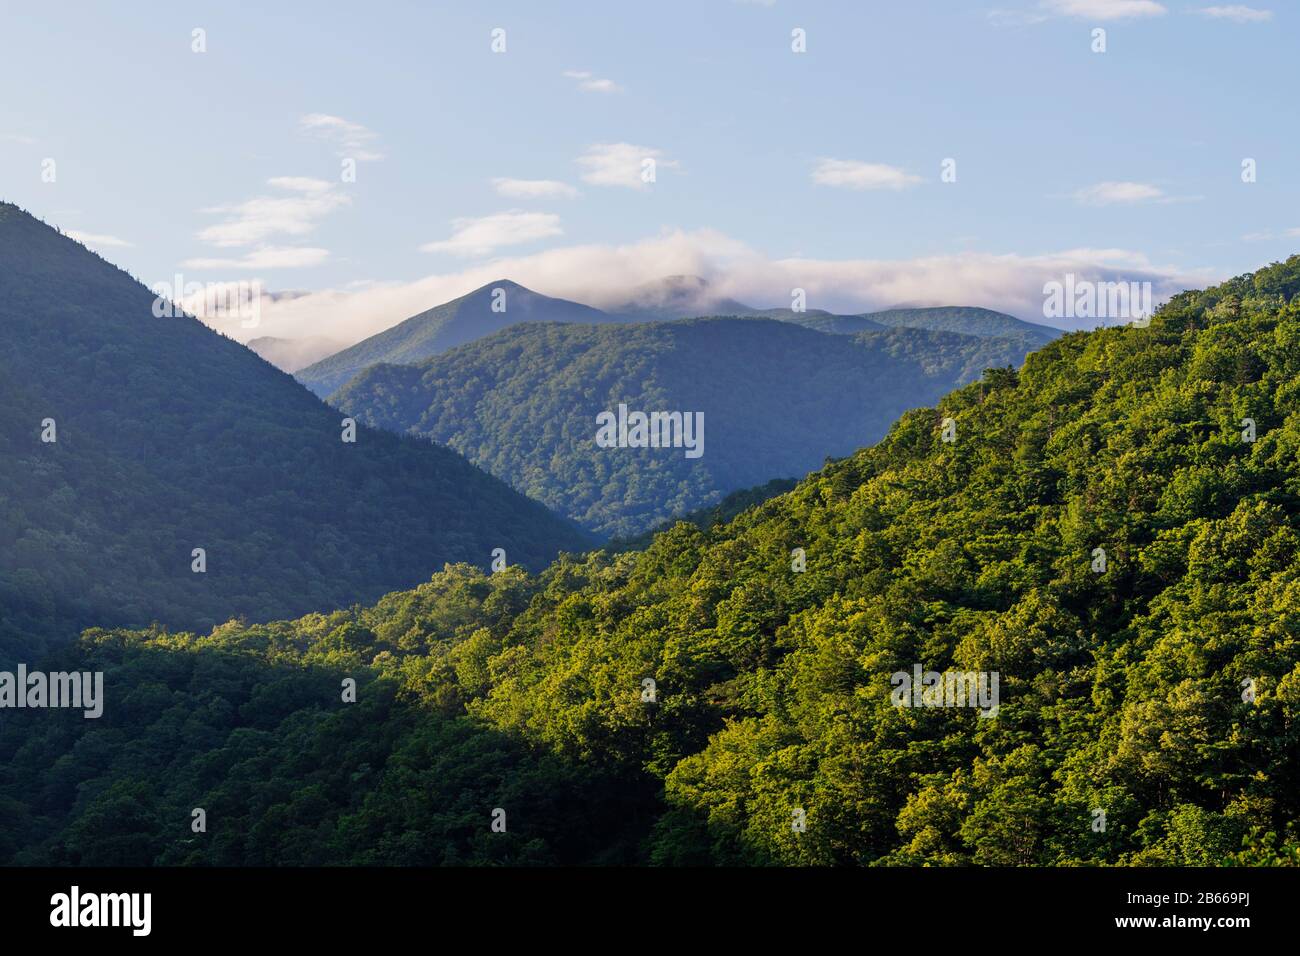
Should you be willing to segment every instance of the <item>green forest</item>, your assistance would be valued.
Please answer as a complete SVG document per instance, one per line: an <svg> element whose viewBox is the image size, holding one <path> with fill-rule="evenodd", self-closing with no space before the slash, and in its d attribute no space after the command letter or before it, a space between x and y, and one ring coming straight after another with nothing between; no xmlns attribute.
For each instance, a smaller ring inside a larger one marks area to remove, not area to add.
<svg viewBox="0 0 1300 956"><path fill-rule="evenodd" d="M673 517L716 505L726 494L780 478L801 478L826 462L881 439L903 411L931 404L950 389L978 377L986 367L1020 363L1032 346L1021 339L994 338L912 328L871 331L854 336L831 334L765 318L714 317L650 323L585 325L549 322L520 324L413 365L374 365L332 395L331 402L360 421L401 434L426 436L463 454L471 462L601 537L637 535ZM704 420L704 453L694 460L678 449L627 448L612 452L595 444L596 416L623 403L633 410L701 412Z"/></svg>
<svg viewBox="0 0 1300 956"><path fill-rule="evenodd" d="M1112 328L1063 336L1030 355L1021 369L999 368L899 419L877 445L859 450L720 524L678 522L639 550L562 556L538 574L451 564L423 584L365 605L263 625L236 619L205 633L94 628L48 662L49 669L104 670L107 705L102 719L15 710L0 726L0 862L102 864L912 864L1243 865L1300 864L1300 257L1165 304L1148 328ZM991 720L968 708L894 707L889 675L915 667L1000 673L1001 707ZM190 825L201 807L207 831Z"/></svg>

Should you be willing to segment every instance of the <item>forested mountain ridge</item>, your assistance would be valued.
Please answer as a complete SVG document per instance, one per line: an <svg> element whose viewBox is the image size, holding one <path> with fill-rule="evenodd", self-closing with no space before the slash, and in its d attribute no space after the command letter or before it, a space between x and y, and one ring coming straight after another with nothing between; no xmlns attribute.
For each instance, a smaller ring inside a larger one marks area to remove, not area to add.
<svg viewBox="0 0 1300 956"><path fill-rule="evenodd" d="M727 493L776 478L804 476L830 456L844 455L880 438L903 410L930 403L952 387L976 377L988 366L1019 365L1027 349L1013 342L910 329L885 330L848 338L763 319L730 317L612 325L528 324L515 326L412 366L372 365L332 397L334 405L365 423L400 433L427 436L454 449L519 490L600 535L636 535L669 518L715 504ZM689 458L676 448L606 448L596 445L597 416L622 404L631 410L703 413L705 443L701 458Z"/></svg>
<svg viewBox="0 0 1300 956"><path fill-rule="evenodd" d="M1062 330L1021 320L1002 312L982 308L946 306L946 307L899 308L861 314L859 317L884 327L901 327L922 328L988 337L1023 339L1030 343L1032 348L1037 348L1062 335Z"/></svg>
<svg viewBox="0 0 1300 956"><path fill-rule="evenodd" d="M629 318L660 321L702 316L739 316L773 318L836 334L856 334L860 332L905 327L986 337L1023 340L1032 348L1037 348L1062 334L1061 329L1025 321L991 309L965 306L897 307L873 312L840 314L817 308L757 308L717 293L706 279L692 275L675 275L642 285L632 290L626 300L607 307L607 311Z"/></svg>
<svg viewBox="0 0 1300 956"><path fill-rule="evenodd" d="M822 332L841 335L855 335L865 332L885 330L889 327L860 315L840 315L821 310L806 310L798 313L790 309L768 309L754 315L791 323Z"/></svg>
<svg viewBox="0 0 1300 956"><path fill-rule="evenodd" d="M412 586L450 559L488 565L493 547L505 548L510 559L539 568L563 548L583 548L586 536L444 448L362 428L353 443L343 442L342 416L250 351L190 317L156 318L153 293L107 262L11 205L0 204L0 656L0 664L32 659L52 640L69 640L93 622L205 628L239 614L263 620L375 599L395 586ZM194 549L203 549L204 571L196 571Z"/></svg>
<svg viewBox="0 0 1300 956"><path fill-rule="evenodd" d="M380 363L408 364L420 362L448 349L477 339L522 322L575 322L590 323L619 321L617 317L575 302L545 296L505 279L490 283L463 296L420 313L296 372L295 377L322 398L326 398L365 368Z"/></svg>
<svg viewBox="0 0 1300 956"><path fill-rule="evenodd" d="M268 625L227 624L208 635L92 631L57 664L106 671L109 703L100 721L26 710L0 726L0 854L17 863L587 863L1276 865L1300 863L1300 256L1165 305L1148 326L1068 334L1030 356L1021 371L995 370L924 410L907 412L883 439L708 532L680 523L641 552L564 557L537 576L452 566L415 591L390 594L376 605ZM1001 705L992 719L969 708L897 707L891 700L891 674L916 667L1000 673ZM358 703L340 703L340 675L359 680ZM191 807L208 807L209 833L189 832ZM507 833L491 832L494 809L508 814Z"/></svg>

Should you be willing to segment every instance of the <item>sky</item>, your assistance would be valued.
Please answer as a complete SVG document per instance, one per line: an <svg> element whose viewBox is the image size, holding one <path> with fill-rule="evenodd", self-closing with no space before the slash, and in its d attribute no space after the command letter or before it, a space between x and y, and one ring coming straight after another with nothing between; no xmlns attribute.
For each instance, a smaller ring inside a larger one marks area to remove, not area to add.
<svg viewBox="0 0 1300 956"><path fill-rule="evenodd" d="M545 2L81 3L0 1L0 196L78 238L146 283L257 281L272 293L256 329L222 328L236 337L325 335L350 342L493 280L508 277L540 292L608 307L636 284L672 274L702 274L718 292L760 307L788 306L797 286L811 307L854 312L903 304L981 305L1067 328L1096 323L1043 317L1043 283L1066 275L1153 282L1157 298L1251 270L1300 250L1300 136L1293 105L1300 5L1274 0L1247 5L1145 0L868 1L658 0L654 3Z"/></svg>

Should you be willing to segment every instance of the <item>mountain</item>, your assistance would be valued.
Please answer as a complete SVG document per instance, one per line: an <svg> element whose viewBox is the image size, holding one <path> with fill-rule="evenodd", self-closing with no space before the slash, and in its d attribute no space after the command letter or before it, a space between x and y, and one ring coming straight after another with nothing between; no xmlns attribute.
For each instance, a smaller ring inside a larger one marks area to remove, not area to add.
<svg viewBox="0 0 1300 956"><path fill-rule="evenodd" d="M161 624L203 627L238 616L265 619L374 599L392 588L414 585L448 560L488 564L493 547L506 548L508 559L539 567L561 549L583 547L585 539L578 531L443 447L362 428L353 444L342 441L341 416L244 347L187 316L155 318L153 293L70 239L8 204L0 205L0 610L0 661L29 659L50 642L69 638L88 623ZM205 550L206 571L192 571L193 549Z"/></svg>
<svg viewBox="0 0 1300 956"><path fill-rule="evenodd" d="M608 312L643 321L705 316L741 316L776 319L835 334L854 334L891 328L907 327L991 338L1006 338L1025 342L1032 350L1062 335L1062 330L1026 322L1004 313L972 307L898 308L862 314L836 314L819 308L796 312L789 308L755 308L715 292L708 280L695 275L674 275L638 286L622 301L607 307Z"/></svg>
<svg viewBox="0 0 1300 956"><path fill-rule="evenodd" d="M1037 349L1063 334L1061 330L1022 321L1008 314L976 307L936 307L932 308L902 308L852 315L836 314L821 310L794 312L789 309L756 310L748 314L791 322L821 331L838 334L856 334L866 331L894 328L913 328L1014 341L1022 344L1028 350Z"/></svg>
<svg viewBox="0 0 1300 956"><path fill-rule="evenodd" d="M291 339L268 336L263 336L247 341L247 347L281 370L291 374L305 367L339 351L344 345L336 340L319 336L311 336Z"/></svg>
<svg viewBox="0 0 1300 956"><path fill-rule="evenodd" d="M749 318L710 318L661 323L586 325L535 323L518 325L414 365L372 365L335 394L330 401L362 422L399 433L426 436L459 451L473 462L599 535L633 535L672 517L717 503L725 494L776 478L803 476L830 456L844 455L883 436L892 420L909 408L930 403L953 386L978 376L986 366L1019 365L1026 351L1015 343L921 330L896 329L850 337L824 334L789 323ZM597 416L622 405L631 411L703 413L705 443L700 457L688 456L682 448L603 448L596 444Z"/></svg>
<svg viewBox="0 0 1300 956"><path fill-rule="evenodd" d="M903 327L920 328L986 337L1010 338L1027 341L1032 349L1040 347L1064 334L1061 330L1024 321L1004 313L976 307L934 307L930 308L902 308L866 313L861 317L883 327Z"/></svg>
<svg viewBox="0 0 1300 956"><path fill-rule="evenodd" d="M103 865L544 864L1030 865L1121 866L1300 865L1300 292L1300 257L1208 290L1177 295L1142 329L1117 327L1064 335L1028 357L1021 371L998 370L897 421L883 442L827 466L792 489L708 530L678 523L639 553L565 556L538 576L451 566L419 587L366 606L269 625L229 624L208 635L94 630L59 665L100 671L125 703L100 718L13 710L0 725L0 862ZM997 711L896 694L917 670L998 681ZM195 806L221 827L194 841L175 838ZM339 704L339 675L356 675L358 703ZM490 807L507 814L505 833L490 832ZM956 421L955 442L943 441L942 418Z"/></svg>
<svg viewBox="0 0 1300 956"><path fill-rule="evenodd" d="M511 281L503 279L486 285L466 295L423 312L299 371L296 378L321 397L327 397L364 368L381 362L404 364L418 362L451 348L477 339L521 322L550 322L595 323L617 321L616 317L582 304L540 295Z"/></svg>
<svg viewBox="0 0 1300 956"><path fill-rule="evenodd" d="M808 310L797 312L790 309L771 309L756 313L757 316L793 323L804 327L831 334L854 335L869 331L880 331L891 327L861 315L840 315L821 310Z"/></svg>

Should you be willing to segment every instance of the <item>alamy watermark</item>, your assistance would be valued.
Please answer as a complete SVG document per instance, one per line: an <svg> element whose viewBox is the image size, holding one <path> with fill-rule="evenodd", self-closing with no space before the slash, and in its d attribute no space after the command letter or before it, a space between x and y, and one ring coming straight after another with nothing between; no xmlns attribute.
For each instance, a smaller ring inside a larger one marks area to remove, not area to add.
<svg viewBox="0 0 1300 956"><path fill-rule="evenodd" d="M1153 312L1152 285L1149 281L1135 282L1094 281L1078 278L1072 273L1066 273L1063 282L1047 281L1043 287L1044 302L1043 316L1050 319L1071 318L1124 320L1138 327L1149 326Z"/></svg>
<svg viewBox="0 0 1300 956"><path fill-rule="evenodd" d="M227 282L186 282L181 274L176 274L171 282L155 282L150 288L155 295L152 311L156 318L172 318L187 314L212 322L239 322L242 328L251 329L260 325L263 288L260 280L242 280Z"/></svg>
<svg viewBox="0 0 1300 956"><path fill-rule="evenodd" d="M98 719L103 713L103 672L55 672L47 674L39 671L28 672L25 664L19 664L16 672L0 671L0 708L62 708L83 709L85 719Z"/></svg>
<svg viewBox="0 0 1300 956"><path fill-rule="evenodd" d="M135 937L149 936L151 931L151 892L105 893L81 892L79 885L72 885L68 893L55 893L51 898L50 925L57 928L89 927L94 928L115 927L130 928Z"/></svg>
<svg viewBox="0 0 1300 956"><path fill-rule="evenodd" d="M629 412L626 404L620 403L616 411L602 411L596 416L597 430L595 440L598 448L683 448L687 459L700 458L704 451L704 412L657 411L648 413L637 411Z"/></svg>
<svg viewBox="0 0 1300 956"><path fill-rule="evenodd" d="M999 705L999 687L1000 677L998 672L947 672L923 671L921 664L915 664L912 672L898 671L891 675L890 682L894 689L891 693L891 701L895 707L967 707L979 709L981 718L997 716Z"/></svg>

